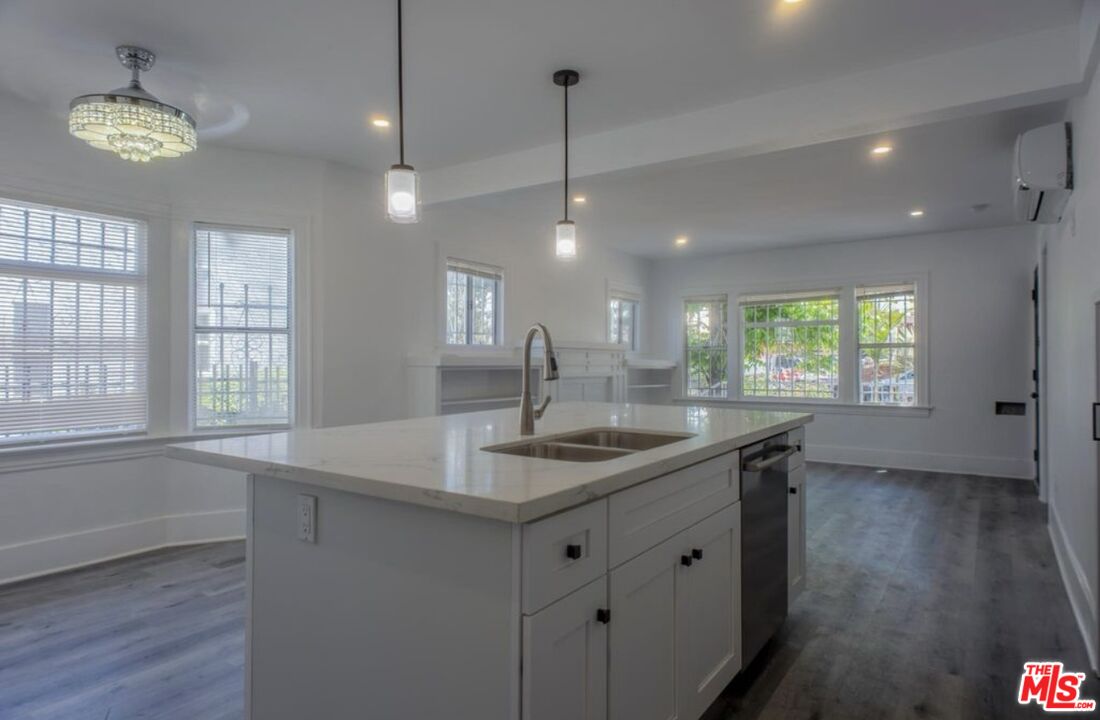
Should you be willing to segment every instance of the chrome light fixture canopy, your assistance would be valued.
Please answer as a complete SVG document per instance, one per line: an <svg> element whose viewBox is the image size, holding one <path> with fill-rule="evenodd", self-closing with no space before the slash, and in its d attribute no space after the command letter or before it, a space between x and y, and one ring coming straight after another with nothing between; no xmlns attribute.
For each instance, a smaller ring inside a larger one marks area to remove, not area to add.
<svg viewBox="0 0 1100 720"><path fill-rule="evenodd" d="M576 224L569 219L569 119L568 89L578 83L580 78L579 74L576 70L564 69L554 73L553 82L558 86L563 88L564 96L564 148L563 219L556 224L555 253L557 258L563 260L571 260L577 258Z"/></svg>
<svg viewBox="0 0 1100 720"><path fill-rule="evenodd" d="M158 157L178 157L197 148L196 124L194 118L182 110L162 102L143 88L140 82L140 73L151 69L157 56L149 50L132 46L116 47L116 54L122 65L132 72L131 81L127 86L104 93L83 95L76 98L70 104L69 133L94 147L113 152L125 159L137 162L147 162Z"/></svg>
<svg viewBox="0 0 1100 720"><path fill-rule="evenodd" d="M397 223L417 223L420 218L420 207L419 176L413 167L405 163L404 118L403 68L403 21L402 0L397 1L398 95L399 163L392 166L385 175L386 210L388 219Z"/></svg>

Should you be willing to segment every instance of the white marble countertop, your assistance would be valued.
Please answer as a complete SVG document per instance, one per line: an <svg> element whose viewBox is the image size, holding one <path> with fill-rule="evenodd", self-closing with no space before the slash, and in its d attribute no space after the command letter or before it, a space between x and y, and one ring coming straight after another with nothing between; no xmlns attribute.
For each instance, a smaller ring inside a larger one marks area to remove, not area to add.
<svg viewBox="0 0 1100 720"><path fill-rule="evenodd" d="M208 440L167 446L169 457L256 474L510 522L526 522L575 506L813 421L813 415L801 413L680 406L595 403L552 403L532 438L522 438L518 432L518 408L390 422ZM568 462L487 452L482 447L585 429L605 427L695 433L693 437L669 445L602 462Z"/></svg>

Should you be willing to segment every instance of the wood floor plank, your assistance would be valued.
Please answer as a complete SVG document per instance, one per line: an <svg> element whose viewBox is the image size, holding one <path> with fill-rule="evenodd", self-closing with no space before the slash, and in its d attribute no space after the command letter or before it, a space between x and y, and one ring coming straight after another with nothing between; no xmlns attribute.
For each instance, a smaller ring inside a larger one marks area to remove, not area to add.
<svg viewBox="0 0 1100 720"><path fill-rule="evenodd" d="M778 636L724 693L707 715L707 720L747 719L820 720L1043 717L1037 707L1018 707L1014 698L1024 660L1061 659L1073 670L1087 671L1087 657L1060 579L1046 527L1046 510L1026 481L812 464L807 476L808 572L806 588ZM0 717L4 720L241 720L243 711L244 611L244 545L238 542L169 549L0 588ZM1085 695L1096 699L1100 692L1091 674Z"/></svg>

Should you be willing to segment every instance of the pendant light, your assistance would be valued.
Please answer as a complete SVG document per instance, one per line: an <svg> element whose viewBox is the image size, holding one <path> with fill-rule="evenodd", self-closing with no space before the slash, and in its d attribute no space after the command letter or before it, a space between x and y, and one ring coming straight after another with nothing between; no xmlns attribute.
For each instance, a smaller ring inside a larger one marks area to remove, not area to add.
<svg viewBox="0 0 1100 720"><path fill-rule="evenodd" d="M419 221L420 199L418 174L412 166L405 163L404 121L402 0L397 1L398 93L399 163L392 166L387 172L385 178L385 189L387 208L387 215L390 220L397 223L414 223Z"/></svg>
<svg viewBox="0 0 1100 720"><path fill-rule="evenodd" d="M157 60L154 53L143 48L131 46L116 47L116 55L122 65L132 73L129 85L104 93L81 95L70 103L69 133L96 148L113 152L124 159L136 162L148 162L157 157L175 158L194 150L197 144L195 120L184 111L162 102L143 88L140 82L140 73L149 71Z"/></svg>
<svg viewBox="0 0 1100 720"><path fill-rule="evenodd" d="M554 73L553 82L564 90L564 170L563 219L556 224L556 255L558 259L567 260L575 259L577 255L576 232L575 223L568 218L569 201L569 129L568 88L578 84L580 77L577 71L569 69L563 69Z"/></svg>

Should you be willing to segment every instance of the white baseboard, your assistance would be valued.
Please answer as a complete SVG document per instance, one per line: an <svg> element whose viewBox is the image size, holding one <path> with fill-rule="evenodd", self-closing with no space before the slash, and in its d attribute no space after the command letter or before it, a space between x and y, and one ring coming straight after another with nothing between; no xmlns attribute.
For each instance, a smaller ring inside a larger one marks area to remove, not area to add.
<svg viewBox="0 0 1100 720"><path fill-rule="evenodd" d="M1085 643L1090 664L1094 673L1100 674L1100 653L1098 653L1098 630L1096 598L1089 586L1086 574L1077 556L1070 545L1053 504L1050 507L1048 528L1058 566L1081 634Z"/></svg>
<svg viewBox="0 0 1100 720"><path fill-rule="evenodd" d="M156 517L134 522L46 538L0 547L0 585L81 567L164 547L244 538L245 532L245 509Z"/></svg>
<svg viewBox="0 0 1100 720"><path fill-rule="evenodd" d="M1034 475L1034 463L1026 459L957 455L934 453L820 445L809 442L806 447L807 459L812 461L864 466L1009 478L1033 479Z"/></svg>

